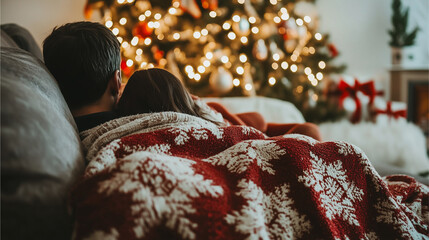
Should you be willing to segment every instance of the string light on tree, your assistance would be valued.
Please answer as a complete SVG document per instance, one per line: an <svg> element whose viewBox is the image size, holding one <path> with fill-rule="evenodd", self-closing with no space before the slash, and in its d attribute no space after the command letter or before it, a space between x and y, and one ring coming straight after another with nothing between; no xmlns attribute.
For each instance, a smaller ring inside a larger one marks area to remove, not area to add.
<svg viewBox="0 0 429 240"><path fill-rule="evenodd" d="M337 54L332 54L333 45L327 41L329 36L321 33L316 29L318 20L317 13L310 8L306 11L302 1L256 0L235 0L231 1L205 0L180 0L164 1L142 0L88 0L88 9L100 9L104 25L114 33L120 43L123 62L121 69L128 72L140 68L161 67L166 68L182 78L183 82L192 93L201 96L207 95L216 96L232 96L260 94L293 102L304 114L309 111L306 102L312 96L319 96L321 90L319 82L328 79L329 74L338 72L343 68L332 66L331 61ZM312 6L315 0L308 0L305 4Z"/></svg>

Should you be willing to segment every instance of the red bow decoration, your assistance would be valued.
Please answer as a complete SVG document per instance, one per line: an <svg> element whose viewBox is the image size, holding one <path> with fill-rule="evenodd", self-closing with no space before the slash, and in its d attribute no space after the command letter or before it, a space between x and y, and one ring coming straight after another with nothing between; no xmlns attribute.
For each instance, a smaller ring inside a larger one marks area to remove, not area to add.
<svg viewBox="0 0 429 240"><path fill-rule="evenodd" d="M356 78L355 80L355 84L353 87L351 86L346 82L342 79L341 79L338 85L338 88L341 93L340 100L341 107L343 105L343 101L348 97L352 97L356 104L356 109L351 118L351 123L356 123L360 121L361 117L361 109L362 109L360 100L357 95L359 91L363 93L364 95L368 96L370 100L368 104L372 104L376 96L382 94L382 92L377 92L373 81L371 81L361 84Z"/></svg>
<svg viewBox="0 0 429 240"><path fill-rule="evenodd" d="M392 111L391 104L393 104L389 101L388 100L386 110L382 110L378 109L375 111L377 115L378 114L385 114L389 116L390 117L394 117L396 119L400 117L406 118L407 114L407 112L404 108L404 110Z"/></svg>

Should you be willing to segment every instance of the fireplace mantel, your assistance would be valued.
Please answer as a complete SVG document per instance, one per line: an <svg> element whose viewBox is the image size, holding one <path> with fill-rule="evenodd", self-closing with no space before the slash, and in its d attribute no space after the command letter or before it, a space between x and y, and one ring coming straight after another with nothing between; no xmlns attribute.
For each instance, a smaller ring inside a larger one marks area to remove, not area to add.
<svg viewBox="0 0 429 240"><path fill-rule="evenodd" d="M393 67L390 71L391 80L390 85L390 100L395 101L399 101L408 103L409 97L408 87L410 82L417 83L429 83L429 67L423 68L398 67Z"/></svg>
<svg viewBox="0 0 429 240"><path fill-rule="evenodd" d="M391 81L390 84L390 100L404 102L407 104L407 120L413 122L421 127L427 137L428 143L428 150L429 148L429 67L423 68L409 68L395 67L390 70Z"/></svg>

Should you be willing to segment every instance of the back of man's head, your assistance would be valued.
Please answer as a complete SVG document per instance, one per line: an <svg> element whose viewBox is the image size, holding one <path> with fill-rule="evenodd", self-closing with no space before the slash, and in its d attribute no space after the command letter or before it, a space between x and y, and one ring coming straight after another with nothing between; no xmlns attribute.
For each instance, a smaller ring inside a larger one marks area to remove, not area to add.
<svg viewBox="0 0 429 240"><path fill-rule="evenodd" d="M101 24L93 22L76 22L69 23L54 29L52 33L44 40L43 49L44 62L57 81L67 103L71 109L77 109L93 103L100 99L107 88L109 81L120 67L120 43L112 32L107 28Z"/></svg>

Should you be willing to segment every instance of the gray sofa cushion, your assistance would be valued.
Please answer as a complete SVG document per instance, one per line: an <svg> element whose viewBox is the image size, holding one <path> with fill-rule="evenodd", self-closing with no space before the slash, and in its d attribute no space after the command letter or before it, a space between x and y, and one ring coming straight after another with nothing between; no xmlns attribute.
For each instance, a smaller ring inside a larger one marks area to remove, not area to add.
<svg viewBox="0 0 429 240"><path fill-rule="evenodd" d="M54 79L49 73L41 61L22 49L1 47L1 54L1 208L1 234L3 239L69 239L72 228L71 217L67 210L66 203L68 192L77 179L83 174L84 164L81 144L73 118Z"/></svg>
<svg viewBox="0 0 429 240"><path fill-rule="evenodd" d="M37 43L31 34L28 30L18 25L13 23L8 23L10 24L2 24L1 26L2 34L2 38L6 35L14 41L18 47L25 50L29 52L38 58L38 59L43 60L41 50Z"/></svg>
<svg viewBox="0 0 429 240"><path fill-rule="evenodd" d="M11 37L5 32L1 29L0 28L1 43L0 47L6 47L19 48L19 47Z"/></svg>

